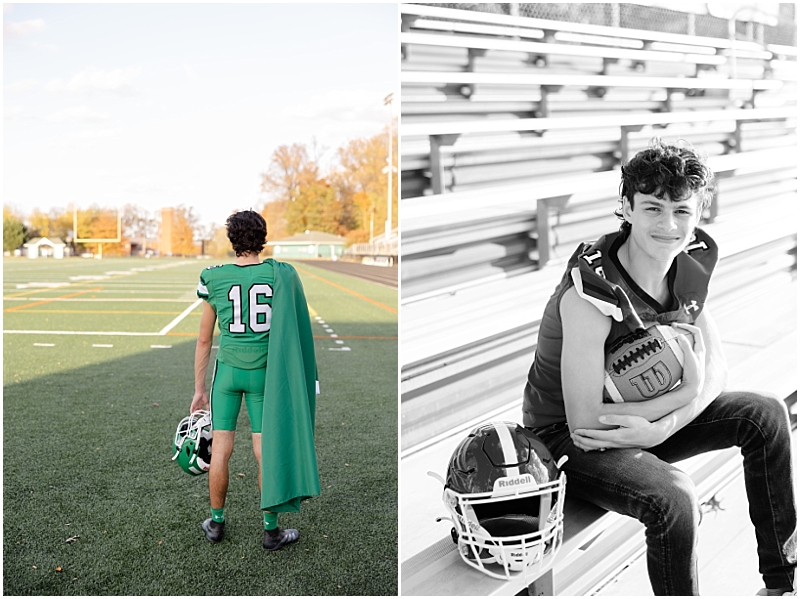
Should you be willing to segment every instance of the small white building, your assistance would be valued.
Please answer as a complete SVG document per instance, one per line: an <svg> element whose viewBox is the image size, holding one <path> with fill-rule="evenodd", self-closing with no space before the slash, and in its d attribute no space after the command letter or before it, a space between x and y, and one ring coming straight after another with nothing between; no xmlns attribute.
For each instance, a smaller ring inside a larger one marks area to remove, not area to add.
<svg viewBox="0 0 800 599"><path fill-rule="evenodd" d="M346 241L343 237L322 232L308 230L303 233L298 234L279 240L267 242L267 246L273 247L273 256L278 259L307 258L318 258L336 260L344 254Z"/></svg>
<svg viewBox="0 0 800 599"><path fill-rule="evenodd" d="M32 259L40 257L50 257L60 259L64 258L66 245L60 238L55 238L51 240L45 237L36 237L23 244L27 251L28 257Z"/></svg>

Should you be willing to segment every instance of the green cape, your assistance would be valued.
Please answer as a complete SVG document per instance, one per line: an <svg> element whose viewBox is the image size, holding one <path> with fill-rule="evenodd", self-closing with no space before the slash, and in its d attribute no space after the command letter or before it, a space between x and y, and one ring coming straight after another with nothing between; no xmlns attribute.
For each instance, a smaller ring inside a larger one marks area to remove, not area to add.
<svg viewBox="0 0 800 599"><path fill-rule="evenodd" d="M261 509L273 512L298 512L303 499L318 495L320 490L314 439L317 374L313 337L306 299L299 276L291 265L270 259L275 269L269 354L266 373L262 429L262 486Z"/></svg>

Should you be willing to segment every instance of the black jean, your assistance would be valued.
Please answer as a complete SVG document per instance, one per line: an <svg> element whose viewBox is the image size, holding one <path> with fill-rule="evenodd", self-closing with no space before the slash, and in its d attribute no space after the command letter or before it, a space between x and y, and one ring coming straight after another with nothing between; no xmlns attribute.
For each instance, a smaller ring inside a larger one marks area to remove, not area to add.
<svg viewBox="0 0 800 599"><path fill-rule="evenodd" d="M657 595L699 595L696 551L697 531L701 516L698 498L691 478L671 463L705 452L735 446L740 447L744 460L744 476L751 520L756 531L760 572L768 588L792 587L796 562L796 511L794 496L791 450L791 430L785 403L773 397L750 392L724 392L694 420L661 444L648 449L613 449L585 452L573 445L566 422L535 429L557 460L565 454L569 458L562 468L566 472L568 494L583 498L605 509L636 518L646 526L647 564L653 592Z"/></svg>

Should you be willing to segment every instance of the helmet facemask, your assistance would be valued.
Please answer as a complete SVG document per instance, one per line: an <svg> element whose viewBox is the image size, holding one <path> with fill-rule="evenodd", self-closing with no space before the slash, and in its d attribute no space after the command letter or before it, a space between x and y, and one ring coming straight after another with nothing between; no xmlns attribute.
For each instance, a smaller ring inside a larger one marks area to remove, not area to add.
<svg viewBox="0 0 800 599"><path fill-rule="evenodd" d="M443 497L444 502L454 524L453 539L458 545L459 553L466 563L492 577L507 580L523 575L530 583L550 568L562 541L566 475L560 472L546 447L535 434L514 423L494 422L477 427L456 449L450 461Z"/></svg>
<svg viewBox="0 0 800 599"><path fill-rule="evenodd" d="M502 579L510 579L524 574L526 579L533 581L543 572L549 569L562 541L563 531L563 507L566 478L562 472L557 481L529 490L519 490L511 495L499 496L493 492L487 493L461 494L445 488L443 499L452 516L460 554L466 563L492 577Z"/></svg>
<svg viewBox="0 0 800 599"><path fill-rule="evenodd" d="M176 430L173 445L174 454L172 459L178 463L183 470L192 475L199 475L209 471L211 459L211 449L213 438L211 427L210 413L206 411L197 411L181 420Z"/></svg>

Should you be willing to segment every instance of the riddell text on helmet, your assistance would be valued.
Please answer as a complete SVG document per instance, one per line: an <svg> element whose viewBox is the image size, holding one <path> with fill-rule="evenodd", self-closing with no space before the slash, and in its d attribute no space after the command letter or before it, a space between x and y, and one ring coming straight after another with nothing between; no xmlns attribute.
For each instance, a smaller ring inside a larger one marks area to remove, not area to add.
<svg viewBox="0 0 800 599"><path fill-rule="evenodd" d="M501 478L497 479L494 484L495 489L507 489L516 487L527 486L535 484L535 480L531 474L523 474L517 477Z"/></svg>

